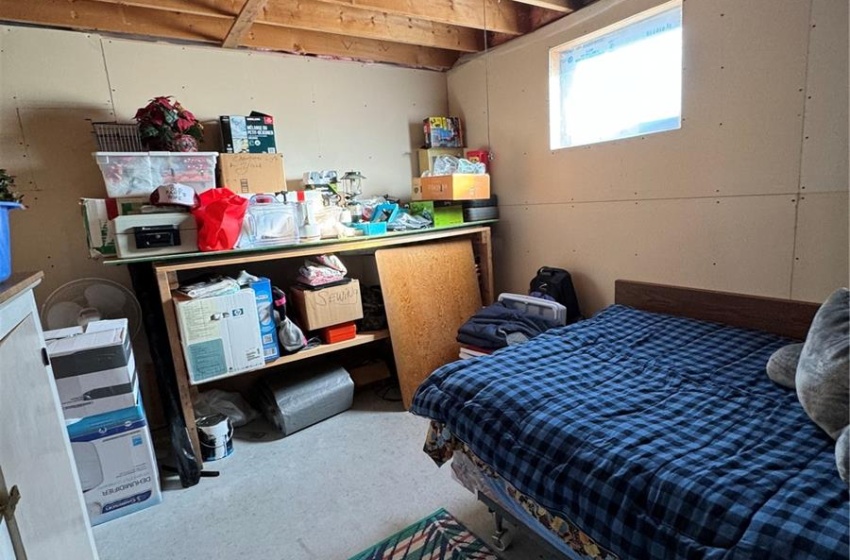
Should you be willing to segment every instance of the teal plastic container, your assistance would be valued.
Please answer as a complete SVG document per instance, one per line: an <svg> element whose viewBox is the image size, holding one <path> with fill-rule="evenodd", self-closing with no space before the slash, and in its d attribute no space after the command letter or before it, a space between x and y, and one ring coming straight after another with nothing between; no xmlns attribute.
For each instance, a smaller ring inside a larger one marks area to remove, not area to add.
<svg viewBox="0 0 850 560"><path fill-rule="evenodd" d="M11 244L9 222L8 214L12 210L23 208L22 204L9 202L0 202L0 282L5 281L11 274Z"/></svg>

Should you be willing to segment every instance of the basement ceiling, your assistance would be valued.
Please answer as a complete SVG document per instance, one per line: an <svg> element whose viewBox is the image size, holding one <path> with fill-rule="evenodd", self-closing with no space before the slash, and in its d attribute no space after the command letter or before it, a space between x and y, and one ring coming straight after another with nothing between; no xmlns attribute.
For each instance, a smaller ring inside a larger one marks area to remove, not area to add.
<svg viewBox="0 0 850 560"><path fill-rule="evenodd" d="M408 67L447 70L464 54L479 52L535 30L584 6L589 0L0 0L0 22L29 24L37 26L99 32L138 38L217 45L223 48L241 48L371 62L389 63Z"/></svg>

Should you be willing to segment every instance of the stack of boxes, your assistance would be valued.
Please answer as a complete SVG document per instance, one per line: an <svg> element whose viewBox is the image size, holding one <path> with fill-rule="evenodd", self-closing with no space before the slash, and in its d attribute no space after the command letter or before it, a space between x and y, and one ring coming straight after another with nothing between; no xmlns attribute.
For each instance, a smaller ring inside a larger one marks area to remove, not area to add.
<svg viewBox="0 0 850 560"><path fill-rule="evenodd" d="M219 184L244 196L263 193L275 193L287 190L284 167L283 155L277 151L273 117L262 113L254 112L247 116L227 115L219 116L222 146L222 152L219 157Z"/></svg>
<svg viewBox="0 0 850 560"><path fill-rule="evenodd" d="M262 367L266 363L280 358L277 329L274 320L271 280L261 277L249 282L248 286L233 293L189 298L174 291L175 307L183 352L191 384L198 384L234 375Z"/></svg>
<svg viewBox="0 0 850 560"><path fill-rule="evenodd" d="M490 174L467 174L457 173L450 175L420 176L427 171L432 171L437 157L442 156L464 157L482 162L480 151L465 152L461 122L458 117L428 117L423 122L425 137L425 147L419 150L419 169L420 177L414 179L413 184L410 208L412 214L427 214L432 218L435 227L444 227L464 223L463 200L478 200L490 198Z"/></svg>
<svg viewBox="0 0 850 560"><path fill-rule="evenodd" d="M161 503L161 497L156 460L144 410L140 401L139 382L126 319L93 321L84 327L76 327L45 332L45 337L54 375L91 524L95 525Z"/></svg>

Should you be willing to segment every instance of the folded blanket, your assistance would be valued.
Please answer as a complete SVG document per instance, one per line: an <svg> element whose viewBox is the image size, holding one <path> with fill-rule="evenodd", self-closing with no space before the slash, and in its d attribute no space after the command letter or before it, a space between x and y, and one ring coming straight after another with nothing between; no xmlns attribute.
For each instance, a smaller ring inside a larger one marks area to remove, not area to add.
<svg viewBox="0 0 850 560"><path fill-rule="evenodd" d="M520 342L534 337L551 328L559 325L555 322L536 316L526 314L521 311L505 306L501 301L480 310L459 328L457 338L459 343L475 346L489 350L502 348L514 342Z"/></svg>

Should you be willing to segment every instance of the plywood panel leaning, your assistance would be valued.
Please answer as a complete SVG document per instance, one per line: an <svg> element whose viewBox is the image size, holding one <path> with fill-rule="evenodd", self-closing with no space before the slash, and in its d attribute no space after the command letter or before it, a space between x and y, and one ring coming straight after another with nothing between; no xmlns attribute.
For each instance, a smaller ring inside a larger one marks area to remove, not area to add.
<svg viewBox="0 0 850 560"><path fill-rule="evenodd" d="M420 382L436 368L457 358L459 347L455 339L458 327L481 307L481 296L476 275L471 241L464 240L393 249L380 250L375 252L386 308L387 316L404 406L409 407L414 393Z"/></svg>

